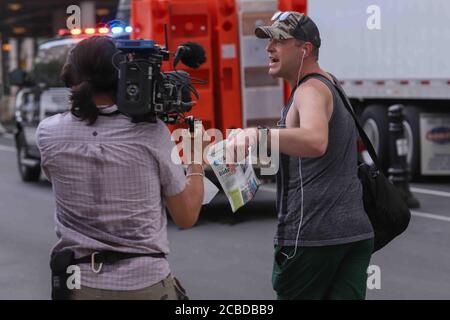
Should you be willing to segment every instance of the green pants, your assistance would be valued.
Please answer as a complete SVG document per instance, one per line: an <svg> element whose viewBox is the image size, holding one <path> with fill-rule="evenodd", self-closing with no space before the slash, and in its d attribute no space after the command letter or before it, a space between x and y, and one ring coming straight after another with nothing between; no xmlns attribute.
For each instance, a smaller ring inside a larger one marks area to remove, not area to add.
<svg viewBox="0 0 450 320"><path fill-rule="evenodd" d="M305 299L310 300L334 299L341 300L348 299L361 300L365 299L366 290L367 272L373 248L373 239L339 245L316 247L298 247L294 256L295 246L275 246L275 258L272 277L272 283L278 299L283 300ZM287 254L291 259L286 258L282 253Z"/></svg>

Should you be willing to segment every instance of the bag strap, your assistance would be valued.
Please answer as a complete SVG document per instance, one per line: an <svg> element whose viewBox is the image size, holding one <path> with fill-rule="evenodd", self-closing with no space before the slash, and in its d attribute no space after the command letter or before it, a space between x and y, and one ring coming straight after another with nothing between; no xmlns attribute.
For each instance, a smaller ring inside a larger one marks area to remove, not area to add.
<svg viewBox="0 0 450 320"><path fill-rule="evenodd" d="M297 89L301 84L310 78L311 78L311 75L316 75L316 73L311 73L313 74L308 74L303 77L299 80L297 84L291 91L290 95L286 104L282 111L282 118L285 119L286 119L288 113L292 105L293 99L294 101L294 96Z"/></svg>
<svg viewBox="0 0 450 320"><path fill-rule="evenodd" d="M360 138L361 138L369 154L378 170L380 170L380 163L378 159L377 155L371 142L361 125L348 98L339 84L339 81L331 74L329 74L333 79L335 83L331 82L328 78L318 73L311 73L302 78L297 87L303 82L311 78L320 78L320 80L326 84L330 85L335 88L339 95L345 107L352 117L358 130Z"/></svg>

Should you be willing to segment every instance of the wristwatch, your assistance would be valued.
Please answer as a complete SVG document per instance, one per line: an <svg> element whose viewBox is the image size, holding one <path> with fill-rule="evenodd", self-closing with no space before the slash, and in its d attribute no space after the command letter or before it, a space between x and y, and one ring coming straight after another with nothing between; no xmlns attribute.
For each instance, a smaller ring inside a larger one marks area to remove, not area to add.
<svg viewBox="0 0 450 320"><path fill-rule="evenodd" d="M266 126L259 126L257 127L258 131L258 142L259 140L258 146L262 146L264 144L268 145L267 144L268 138L269 133L270 135L270 128Z"/></svg>

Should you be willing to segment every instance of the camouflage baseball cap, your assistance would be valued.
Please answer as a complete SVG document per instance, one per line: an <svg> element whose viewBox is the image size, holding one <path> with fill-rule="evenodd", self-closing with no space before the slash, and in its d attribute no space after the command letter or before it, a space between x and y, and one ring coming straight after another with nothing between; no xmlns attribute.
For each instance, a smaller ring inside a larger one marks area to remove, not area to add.
<svg viewBox="0 0 450 320"><path fill-rule="evenodd" d="M281 40L294 38L300 40L310 42L319 49L321 42L319 31L315 23L307 16L297 12L292 11L282 12L278 11L272 18L273 24L270 26L261 26L256 28L255 33L256 37L261 38L268 38Z"/></svg>

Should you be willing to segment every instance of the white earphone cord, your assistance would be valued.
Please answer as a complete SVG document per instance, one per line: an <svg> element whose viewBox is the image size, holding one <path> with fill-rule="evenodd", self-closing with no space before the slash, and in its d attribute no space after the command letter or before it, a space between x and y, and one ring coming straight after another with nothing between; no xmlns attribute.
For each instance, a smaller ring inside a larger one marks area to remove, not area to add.
<svg viewBox="0 0 450 320"><path fill-rule="evenodd" d="M288 260L293 258L296 254L297 249L298 245L298 241L303 218L303 211L304 205L303 188L302 167L301 161L302 161L301 157L299 157L299 171L301 187L301 206L300 219L296 237L294 253L290 256L283 252L281 252ZM298 73L297 83L296 83L298 86L303 65L303 63L306 52L307 51L303 50L303 55L301 59L301 62L300 67ZM295 91L292 104L295 105Z"/></svg>

